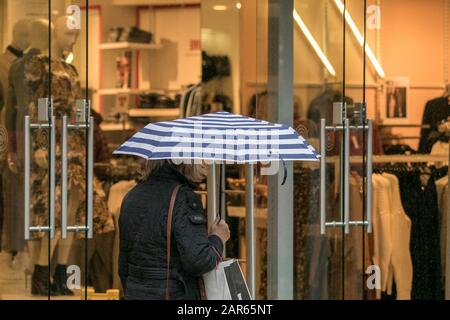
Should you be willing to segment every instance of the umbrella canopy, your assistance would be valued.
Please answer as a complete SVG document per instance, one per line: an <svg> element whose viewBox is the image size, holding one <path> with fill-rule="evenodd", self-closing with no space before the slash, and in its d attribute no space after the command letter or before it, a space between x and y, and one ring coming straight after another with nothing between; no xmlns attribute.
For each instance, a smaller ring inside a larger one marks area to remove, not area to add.
<svg viewBox="0 0 450 320"><path fill-rule="evenodd" d="M296 160L309 161L316 161L320 158L312 146L292 128L286 125L272 123L226 112L217 112L187 118L149 124L140 130L113 152L116 154L136 155L145 159L200 160L233 163L248 163L278 161L292 161Z"/></svg>

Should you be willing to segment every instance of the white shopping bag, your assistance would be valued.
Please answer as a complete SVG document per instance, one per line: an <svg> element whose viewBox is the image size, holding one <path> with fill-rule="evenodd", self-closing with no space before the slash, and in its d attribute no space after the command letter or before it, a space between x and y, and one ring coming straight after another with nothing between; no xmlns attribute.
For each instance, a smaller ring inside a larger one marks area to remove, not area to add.
<svg viewBox="0 0 450 320"><path fill-rule="evenodd" d="M205 289L206 297L209 300L252 300L251 296L238 261L234 259L220 262L215 269L203 275L203 281Z"/></svg>

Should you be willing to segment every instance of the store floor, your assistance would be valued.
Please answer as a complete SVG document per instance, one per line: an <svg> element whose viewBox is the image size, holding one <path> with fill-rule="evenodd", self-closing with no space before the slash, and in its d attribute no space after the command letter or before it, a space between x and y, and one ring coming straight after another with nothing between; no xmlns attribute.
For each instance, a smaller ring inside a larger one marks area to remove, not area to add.
<svg viewBox="0 0 450 320"><path fill-rule="evenodd" d="M20 265L13 269L11 266L11 257L9 254L1 252L0 255L0 300L47 300L47 296L35 296L30 294L31 278L31 273L27 277L27 283L25 274ZM52 300L80 300L80 295L76 293L75 295L70 297L64 296L59 296L51 297Z"/></svg>

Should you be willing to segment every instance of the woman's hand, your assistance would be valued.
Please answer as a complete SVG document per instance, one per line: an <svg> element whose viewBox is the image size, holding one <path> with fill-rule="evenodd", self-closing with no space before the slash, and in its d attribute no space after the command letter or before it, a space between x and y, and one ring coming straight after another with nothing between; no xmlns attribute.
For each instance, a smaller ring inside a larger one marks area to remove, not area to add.
<svg viewBox="0 0 450 320"><path fill-rule="evenodd" d="M210 231L210 235L216 235L221 239L224 244L230 239L230 232L228 224L223 220L219 217L218 216L212 225L211 224Z"/></svg>

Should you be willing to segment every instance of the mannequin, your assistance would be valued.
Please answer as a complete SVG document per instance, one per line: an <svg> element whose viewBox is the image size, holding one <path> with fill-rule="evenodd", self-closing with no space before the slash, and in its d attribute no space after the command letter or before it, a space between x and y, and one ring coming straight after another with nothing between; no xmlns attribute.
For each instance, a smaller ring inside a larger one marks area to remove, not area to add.
<svg viewBox="0 0 450 320"><path fill-rule="evenodd" d="M22 237L17 236L18 229L21 224L16 218L16 203L21 200L17 197L22 193L18 190L21 187L15 182L17 181L15 173L10 171L7 166L2 166L1 177L3 181L2 186L4 186L0 191L3 198L3 218L0 213L0 248L11 254L13 259L11 262L12 265L17 253L21 251L25 247L25 243ZM7 47L4 53L0 55L0 125L3 129L5 125L5 106L8 99L8 90L9 86L8 75L12 63L23 56L23 52L30 46L30 25L31 21L27 19L17 21L13 28L11 44ZM7 149L0 151L0 160L2 164L7 159ZM4 232L2 232L2 221L4 226ZM0 138L6 138L5 135Z"/></svg>
<svg viewBox="0 0 450 320"><path fill-rule="evenodd" d="M67 278L66 269L74 237L74 233L68 233L67 238L63 240L60 239L60 232L58 229L50 245L51 258L57 245L57 263L51 289L51 294L60 295L73 295L73 292L67 288L66 282ZM52 70L57 67L58 73L64 72L64 68L58 68L65 51L71 51L74 44L78 36L78 30L67 30L66 23L68 17L59 17L55 22L52 34L51 61L52 65ZM39 276L41 270L44 268L48 270L48 237L46 233L42 238L28 242L32 260L35 265L35 273L33 273L32 286L32 294L47 294L47 287L42 282L43 278ZM38 146L34 153L37 165L40 167L38 174L39 178L48 178L47 173L47 149ZM70 191L68 198L68 223L71 225L75 224L75 215L80 195L77 188L69 188L76 191ZM67 98L58 94L71 94L71 92L54 92L53 87L59 83L58 78L52 79L52 96L54 100L54 115L59 118L64 111L59 109L63 108L59 101ZM31 62L30 65L38 67L46 63L48 59L44 56L40 56L41 59ZM58 156L57 162L59 161L61 154L60 146L57 143L55 150ZM75 73L66 75L72 81L77 81ZM40 189L38 196L46 194L46 190ZM57 186L56 193L61 193L60 186ZM44 196L42 200L46 202L48 196ZM40 200L32 199L32 204ZM60 196L56 201L59 202ZM80 94L77 91L75 95ZM74 90L78 91L79 87Z"/></svg>
<svg viewBox="0 0 450 320"><path fill-rule="evenodd" d="M27 19L20 20L14 25L12 35L12 40L11 44L7 47L4 53L0 55L0 87L3 89L0 89L0 98L5 104L7 100L8 82L8 75L11 64L17 59L22 57L25 50L29 47L30 43L30 25L31 21ZM4 124L4 111L2 110L1 124ZM0 109L4 106L0 104Z"/></svg>
<svg viewBox="0 0 450 320"><path fill-rule="evenodd" d="M24 212L22 203L24 186L23 183L23 152L24 148L23 133L23 122L24 116L31 113L31 105L36 104L30 92L29 87L29 83L25 82L26 67L35 56L48 54L48 31L50 27L49 21L45 19L39 19L31 22L30 39L30 50L20 59L11 65L9 76L9 87L8 100L6 110L6 126L8 131L9 143L9 147L8 162L10 171L16 173L18 187L16 191L18 196L15 202L16 206L20 206L16 212L16 218L24 215L17 214L17 212ZM48 277L48 259L44 262L43 256L38 253L48 249L48 238L45 235L38 240L29 241L28 246L32 261L35 265L32 278L32 294L46 294L48 289L48 285L45 279ZM53 253L56 241L51 241L51 252ZM44 186L47 181L43 181Z"/></svg>
<svg viewBox="0 0 450 320"><path fill-rule="evenodd" d="M65 16L57 18L52 26L51 60L48 53L48 21L38 20L33 28L37 40L32 40L32 48L23 59L11 68L11 77L15 94L9 99L15 113L7 113L7 119L13 119L15 136L11 141L10 158L15 160L20 166L23 162L23 115L30 115L32 122L37 121L37 102L39 98L51 96L53 100L53 112L56 119L56 143L53 147L56 153L55 220L57 229L61 224L61 187L60 183L61 167L61 130L60 123L63 115L68 115L69 122L73 122L76 112L76 100L82 98L81 88L76 69L63 60L64 54L72 50L78 36L78 30L67 29L67 20L74 18ZM38 129L31 132L31 204L31 225L48 225L48 137L45 130ZM85 132L70 130L68 138L68 225L85 225L85 207ZM46 232L32 234L34 239L28 243L34 267L32 282L32 294L47 295L48 289L48 237ZM60 230L56 229L55 237L51 242L50 259L57 244L57 256L56 267L50 294L74 295L66 286L67 276L66 270L74 235L70 231L66 240L60 240ZM94 233L110 232L114 229L113 222L106 205L106 199L100 183L94 177ZM51 63L51 85L49 88L49 65ZM17 90L21 86L23 90Z"/></svg>

